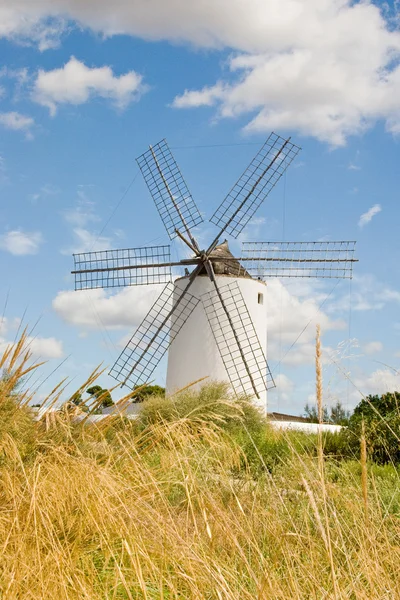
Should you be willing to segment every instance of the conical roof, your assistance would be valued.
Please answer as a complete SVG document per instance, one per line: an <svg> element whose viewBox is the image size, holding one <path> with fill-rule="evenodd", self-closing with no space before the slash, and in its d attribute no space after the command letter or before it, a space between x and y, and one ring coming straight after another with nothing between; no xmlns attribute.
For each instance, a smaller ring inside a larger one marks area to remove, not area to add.
<svg viewBox="0 0 400 600"><path fill-rule="evenodd" d="M236 258L235 260L229 249L228 242L226 239L224 242L215 247L215 249L211 252L210 257L211 262L212 262L215 274L239 277L244 278L251 278L251 276ZM206 271L204 267L198 275L206 275ZM220 259L218 260L213 260L213 257ZM222 260L225 258L230 260Z"/></svg>

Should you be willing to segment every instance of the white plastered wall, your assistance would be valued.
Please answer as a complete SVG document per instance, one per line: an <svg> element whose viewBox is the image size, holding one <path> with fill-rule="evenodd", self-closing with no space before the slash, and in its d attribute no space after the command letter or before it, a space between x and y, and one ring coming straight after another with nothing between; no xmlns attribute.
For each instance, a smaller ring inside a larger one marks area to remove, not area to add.
<svg viewBox="0 0 400 600"><path fill-rule="evenodd" d="M167 394L171 394L193 382L204 377L209 378L205 381L230 381L221 358L201 301L191 315L169 348L166 386ZM253 323L261 346L266 357L267 337L266 286L264 282L248 278L239 278L217 274L216 279L218 287L237 281ZM213 290L214 286L207 276L198 276L188 291L201 300L202 294ZM184 288L188 282L188 278L180 278L175 283L175 298ZM256 403L266 411L267 393L263 392Z"/></svg>

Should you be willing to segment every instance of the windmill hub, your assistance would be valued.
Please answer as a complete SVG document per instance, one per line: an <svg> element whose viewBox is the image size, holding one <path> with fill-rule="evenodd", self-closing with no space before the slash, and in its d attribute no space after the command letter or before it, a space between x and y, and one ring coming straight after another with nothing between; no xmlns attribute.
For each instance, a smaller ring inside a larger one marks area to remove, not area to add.
<svg viewBox="0 0 400 600"><path fill-rule="evenodd" d="M202 257L203 269L197 274L200 276L208 276L207 268L204 263L208 260L211 262L215 275L220 275L231 276L239 278L251 278L251 276L235 257L234 257L229 248L228 241L224 240L222 243L217 245L209 254Z"/></svg>
<svg viewBox="0 0 400 600"><path fill-rule="evenodd" d="M109 288L145 284L165 284L163 290L109 372L117 380L133 389L150 381L155 370L170 347L167 379L183 385L189 385L205 368L208 378L228 380L235 393L265 398L267 389L275 385L266 360L266 311L263 301L264 277L319 277L352 278L355 242L243 242L240 258L233 257L227 241L219 242L223 233L237 238L287 169L300 150L289 140L272 133L210 219L220 230L207 250L200 250L191 230L204 221L165 140L152 147L137 159L138 164L170 238L179 237L193 252L192 258L171 262L169 245L75 254L75 289ZM185 269L185 276L173 282L172 267Z"/></svg>

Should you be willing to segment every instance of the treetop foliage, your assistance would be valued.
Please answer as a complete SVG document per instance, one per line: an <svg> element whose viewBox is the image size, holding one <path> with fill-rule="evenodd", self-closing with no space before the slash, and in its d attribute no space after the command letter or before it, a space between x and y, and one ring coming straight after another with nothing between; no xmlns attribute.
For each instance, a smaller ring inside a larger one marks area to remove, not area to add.
<svg viewBox="0 0 400 600"><path fill-rule="evenodd" d="M344 407L340 401L337 401L335 405L331 406L329 409L325 406L323 409L323 422L332 424L341 425L347 425L351 414L351 412ZM307 403L304 408L304 416L308 418L309 422L315 423L319 423L318 415L318 411L316 406L311 406Z"/></svg>

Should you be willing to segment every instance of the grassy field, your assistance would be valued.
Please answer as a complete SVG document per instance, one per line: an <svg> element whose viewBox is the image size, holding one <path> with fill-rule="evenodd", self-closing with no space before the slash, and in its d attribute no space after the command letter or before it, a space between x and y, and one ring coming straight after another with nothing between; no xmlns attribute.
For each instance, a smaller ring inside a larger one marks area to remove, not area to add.
<svg viewBox="0 0 400 600"><path fill-rule="evenodd" d="M400 598L400 497L399 474L395 467L370 465L364 457L341 461L323 456L324 439L306 435L275 432L248 402L231 400L224 385L209 385L196 394L188 390L168 401L153 398L146 402L140 419L135 422L112 416L97 426L74 421L74 411L68 408L36 422L27 406L30 392L16 392L19 378L27 378L28 361L21 358L21 348L15 348L3 360L0 366L11 365L14 375L0 385L0 598L21 600L126 599L309 599L342 598L370 600ZM57 399L61 386L51 397Z"/></svg>

